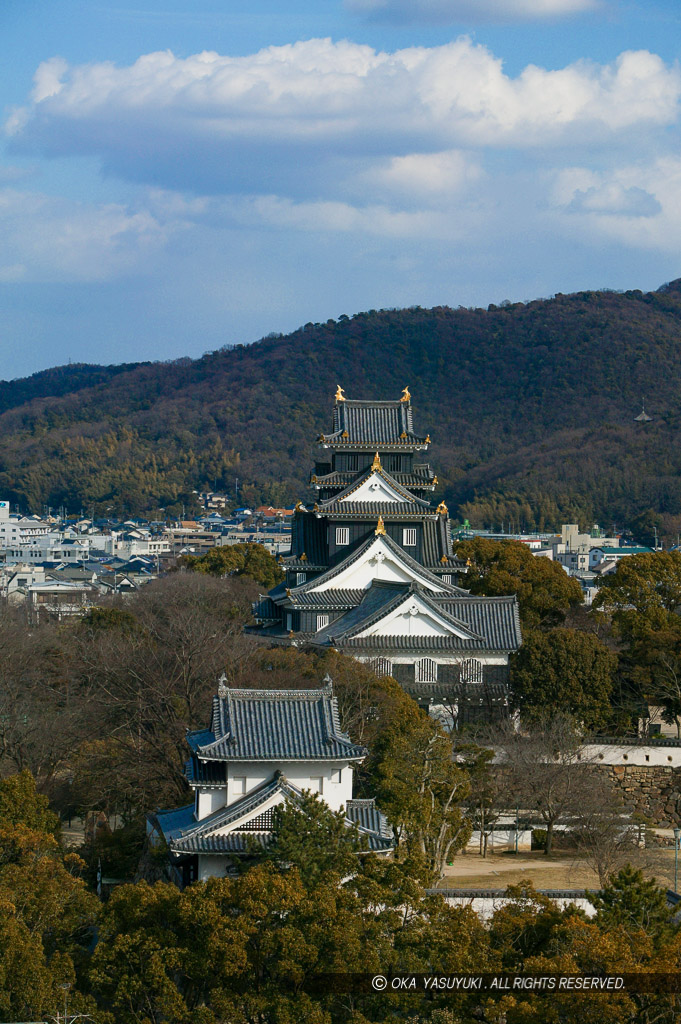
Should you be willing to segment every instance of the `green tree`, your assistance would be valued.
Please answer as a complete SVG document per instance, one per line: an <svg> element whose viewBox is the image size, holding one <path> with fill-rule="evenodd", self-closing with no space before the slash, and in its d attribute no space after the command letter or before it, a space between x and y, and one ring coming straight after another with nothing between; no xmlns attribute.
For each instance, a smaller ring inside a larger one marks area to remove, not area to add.
<svg viewBox="0 0 681 1024"><path fill-rule="evenodd" d="M672 920L675 909L667 905L665 888L657 884L654 878L644 879L643 872L628 865L619 871L601 891L590 896L597 913L596 921L605 931L620 927L631 934L638 930L643 931L658 947L671 937L673 931Z"/></svg>
<svg viewBox="0 0 681 1024"><path fill-rule="evenodd" d="M252 543L244 543L227 546L215 547L202 556L183 556L182 564L194 571L220 577L230 575L245 576L270 589L283 580L284 574L273 555L262 544Z"/></svg>
<svg viewBox="0 0 681 1024"><path fill-rule="evenodd" d="M543 632L536 630L525 633L521 650L513 656L511 664L511 688L514 708L520 711L523 721L527 722L545 717L558 709L572 716L587 728L597 730L608 721L614 676L618 663L617 655L609 649L594 635L559 627Z"/></svg>
<svg viewBox="0 0 681 1024"><path fill-rule="evenodd" d="M549 559L534 557L525 544L512 541L497 542L479 537L460 543L456 549L456 555L470 563L464 582L471 593L489 596L517 595L523 627L534 628L548 628L562 623L569 608L582 603L582 591L576 580L568 576L560 565Z"/></svg>
<svg viewBox="0 0 681 1024"><path fill-rule="evenodd" d="M41 832L57 837L60 832L60 820L49 808L48 798L37 791L34 778L28 770L23 771L0 781L0 825L23 825L36 832Z"/></svg>
<svg viewBox="0 0 681 1024"><path fill-rule="evenodd" d="M625 685L632 694L643 696L664 708L664 717L667 722L675 724L681 737L681 594L681 551L634 555L621 559L615 572L605 579L594 602L593 606L611 614L614 631L626 645L620 659L622 674Z"/></svg>
<svg viewBox="0 0 681 1024"><path fill-rule="evenodd" d="M681 551L661 551L634 555L620 559L615 572L605 578L594 601L594 606L610 613L622 637L630 642L638 637L642 631L661 629L670 624L670 616L674 615L681 606Z"/></svg>
<svg viewBox="0 0 681 1024"><path fill-rule="evenodd" d="M340 878L357 870L357 856L362 847L357 827L350 827L342 811L335 812L314 793L305 793L299 802L288 801L275 807L272 813L272 840L263 857L282 868L289 866L295 867L306 886L311 889L326 873L332 873Z"/></svg>
<svg viewBox="0 0 681 1024"><path fill-rule="evenodd" d="M470 787L467 772L453 760L451 739L436 722L423 715L409 727L387 734L377 767L378 801L410 856L422 858L431 875L438 878L447 860L467 843L471 833L470 821L462 813L461 804L469 795Z"/></svg>

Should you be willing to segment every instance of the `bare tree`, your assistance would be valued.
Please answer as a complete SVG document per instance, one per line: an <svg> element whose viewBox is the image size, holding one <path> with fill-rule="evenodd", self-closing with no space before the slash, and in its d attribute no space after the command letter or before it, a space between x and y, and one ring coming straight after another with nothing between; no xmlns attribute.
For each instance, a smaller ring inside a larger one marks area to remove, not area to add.
<svg viewBox="0 0 681 1024"><path fill-rule="evenodd" d="M556 715L533 724L531 731L523 732L516 729L513 722L502 723L493 736L492 741L501 758L501 768L507 780L511 799L525 810L536 813L545 826L547 834L545 853L551 854L555 826L575 819L584 803L591 801L594 782L593 776L587 769L591 762L587 761L581 748L582 739L572 720L566 716Z"/></svg>
<svg viewBox="0 0 681 1024"><path fill-rule="evenodd" d="M574 836L577 849L585 861L598 875L602 888L627 864L635 863L640 859L641 851L639 828L624 815L621 801L611 781L605 778L595 769L588 767L584 769L591 778L592 785L582 800L574 821Z"/></svg>

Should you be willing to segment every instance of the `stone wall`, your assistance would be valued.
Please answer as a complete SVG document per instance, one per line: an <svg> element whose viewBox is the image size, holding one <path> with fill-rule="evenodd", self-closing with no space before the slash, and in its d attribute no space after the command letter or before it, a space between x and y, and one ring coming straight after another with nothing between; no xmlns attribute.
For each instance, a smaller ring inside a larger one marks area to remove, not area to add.
<svg viewBox="0 0 681 1024"><path fill-rule="evenodd" d="M670 828L681 825L681 767L653 765L603 765L594 766L595 770L606 775L612 780L623 799L626 812L639 814L647 819L650 823L662 828Z"/></svg>

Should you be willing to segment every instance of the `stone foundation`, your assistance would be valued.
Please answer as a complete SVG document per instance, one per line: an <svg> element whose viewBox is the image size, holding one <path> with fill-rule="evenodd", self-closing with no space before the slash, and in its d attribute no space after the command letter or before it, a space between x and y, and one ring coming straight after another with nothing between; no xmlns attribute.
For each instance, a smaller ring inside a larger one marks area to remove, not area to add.
<svg viewBox="0 0 681 1024"><path fill-rule="evenodd" d="M594 766L597 772L605 774L615 785L622 798L625 812L640 815L652 824L662 828L671 828L681 825L681 768L655 765L638 766L634 765L604 765Z"/></svg>

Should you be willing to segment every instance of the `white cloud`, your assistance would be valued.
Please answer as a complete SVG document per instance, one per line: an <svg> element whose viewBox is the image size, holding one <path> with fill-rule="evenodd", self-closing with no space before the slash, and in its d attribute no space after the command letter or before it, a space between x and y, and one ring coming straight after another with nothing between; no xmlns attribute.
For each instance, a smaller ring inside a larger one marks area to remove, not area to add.
<svg viewBox="0 0 681 1024"><path fill-rule="evenodd" d="M623 132L656 130L677 121L681 83L680 71L646 50L625 52L609 66L579 62L553 72L530 64L516 78L505 75L501 60L464 36L448 45L430 48L414 47L388 54L345 41L315 40L268 48L250 56L233 58L205 52L182 60L168 52L148 54L126 68L107 63L70 67L56 60L39 67L32 103L12 115L6 126L16 150L58 156L81 154L98 156L107 172L132 180L203 193L218 192L283 194L299 198L337 198L342 182L368 170L392 167L393 181L405 180L409 160L414 168L416 188L422 188L429 160L431 175L438 175L432 154L468 148L549 150L561 146L603 146Z"/></svg>
<svg viewBox="0 0 681 1024"><path fill-rule="evenodd" d="M599 0L345 0L345 6L351 11L384 19L405 22L423 21L444 24L451 24L463 19L478 21L510 21L554 18L579 14L600 6Z"/></svg>
<svg viewBox="0 0 681 1024"><path fill-rule="evenodd" d="M681 157L665 156L646 164L633 164L604 171L594 171L587 168L567 168L556 175L553 190L553 204L562 216L563 229L577 235L613 239L632 248L676 252L681 231Z"/></svg>
<svg viewBox="0 0 681 1024"><path fill-rule="evenodd" d="M106 280L134 270L143 273L146 260L164 246L171 234L180 228L180 224L163 223L146 209L130 210L118 204L91 205L8 188L0 190L0 281L62 282Z"/></svg>

